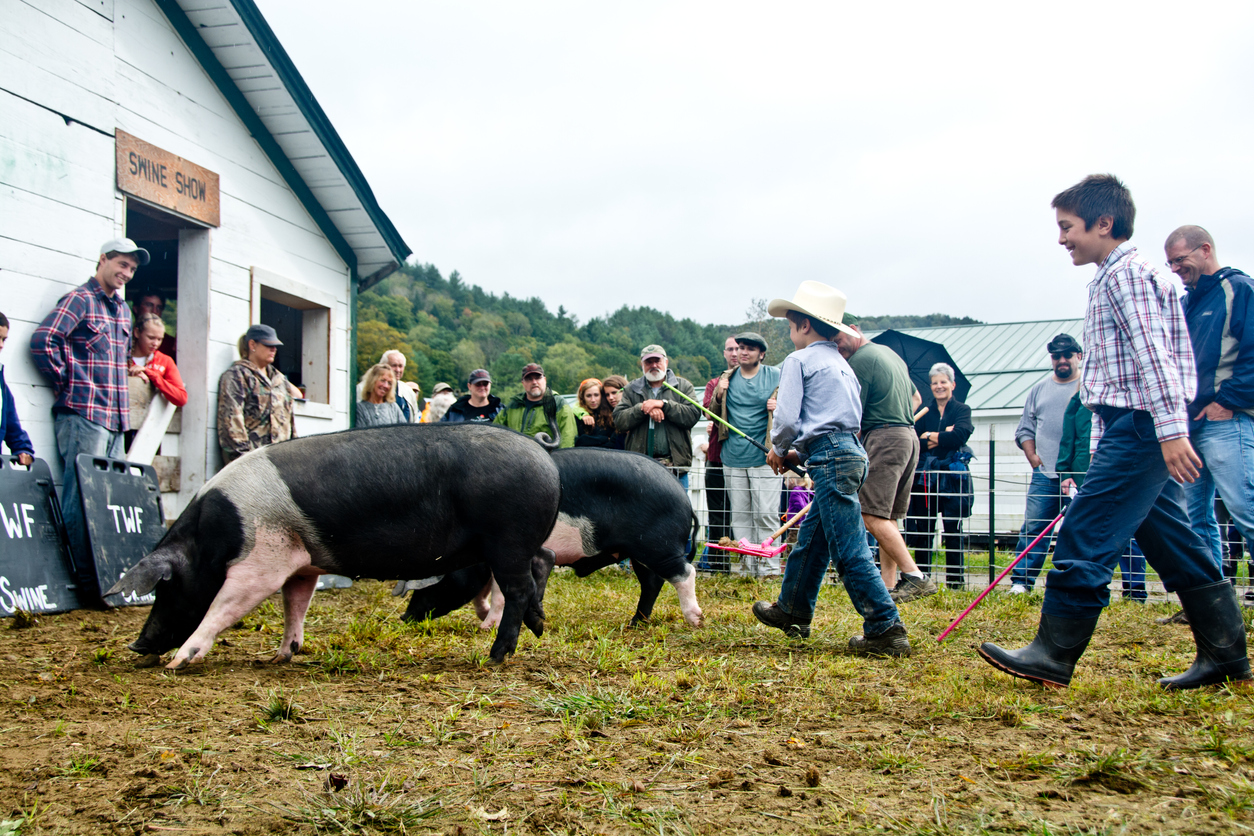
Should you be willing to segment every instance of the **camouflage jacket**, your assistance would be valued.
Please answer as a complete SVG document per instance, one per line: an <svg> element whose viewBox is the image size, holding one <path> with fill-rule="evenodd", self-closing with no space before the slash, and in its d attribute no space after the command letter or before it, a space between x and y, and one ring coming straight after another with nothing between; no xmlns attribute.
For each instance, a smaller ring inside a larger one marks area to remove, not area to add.
<svg viewBox="0 0 1254 836"><path fill-rule="evenodd" d="M296 437L292 396L287 378L272 365L263 370L246 359L236 361L220 378L219 383L217 428L219 441L225 462L229 463L245 453L263 446Z"/></svg>

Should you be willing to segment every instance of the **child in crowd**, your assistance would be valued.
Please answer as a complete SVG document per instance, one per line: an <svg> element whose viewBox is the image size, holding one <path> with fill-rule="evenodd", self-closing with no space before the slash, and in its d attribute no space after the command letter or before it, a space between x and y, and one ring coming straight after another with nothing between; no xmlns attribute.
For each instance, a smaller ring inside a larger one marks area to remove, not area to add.
<svg viewBox="0 0 1254 836"><path fill-rule="evenodd" d="M15 401L5 382L3 374L3 366L0 366L0 401L3 405L0 409L0 436L12 455L16 455L20 464L24 466L31 466L35 452L28 435L22 428L16 409ZM0 312L0 350L2 350L7 339L10 325L6 316Z"/></svg>
<svg viewBox="0 0 1254 836"><path fill-rule="evenodd" d="M1183 674L1158 680L1161 686L1174 690L1251 679L1244 622L1233 586L1225 581L1208 548L1190 525L1181 482L1194 482L1202 463L1190 444L1187 406L1196 391L1195 361L1179 297L1169 282L1129 243L1136 211L1128 189L1113 175L1093 175L1054 197L1060 244L1069 251L1074 265L1097 264L1097 275L1089 285L1083 344L1091 348L1082 370L1081 395L1093 415L1093 433L1100 438L1083 485L1070 507L1058 538L1036 638L1021 650L1007 650L988 642L978 652L991 665L1014 676L1057 687L1066 687L1108 601L1113 569L1133 534L1167 589L1178 593L1199 650L1193 666Z"/></svg>
<svg viewBox="0 0 1254 836"><path fill-rule="evenodd" d="M870 555L857 492L867 472L867 456L857 437L861 422L860 388L855 375L831 338L839 331L853 332L842 324L846 299L840 291L817 282L805 281L791 300L773 299L768 309L772 316L786 316L790 324L790 337L797 351L784 359L767 463L777 474L803 460L814 483L815 500L800 527L797 544L788 559L778 603L755 602L752 612L763 623L797 637L808 637L819 590L830 561L835 563L853 605L863 617L863 634L850 638L849 650L868 655L908 656L911 652L906 630Z"/></svg>

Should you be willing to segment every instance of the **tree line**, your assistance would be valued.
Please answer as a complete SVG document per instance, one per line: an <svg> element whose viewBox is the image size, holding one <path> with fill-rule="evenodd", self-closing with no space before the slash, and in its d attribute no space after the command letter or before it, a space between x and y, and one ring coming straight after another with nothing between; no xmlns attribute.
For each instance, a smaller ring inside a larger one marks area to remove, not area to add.
<svg viewBox="0 0 1254 836"><path fill-rule="evenodd" d="M645 306L629 307L581 323L561 306L553 313L539 297L522 299L506 293L498 296L466 282L456 270L444 277L434 265L412 262L357 297L357 378L388 349L400 349L408 359L404 379L418 383L426 395L437 382L446 382L461 392L471 371L484 367L492 373L494 394L505 397L521 391L520 372L527 363L538 362L544 366L550 387L560 393L573 393L583 379L618 373L630 379L639 376L639 351L653 342L666 347L672 370L699 386L723 369L722 347L727 336L745 330L759 331L770 345L767 362L776 365L793 350L786 321L768 316L765 298L752 301L741 324L702 324ZM935 314L924 317L863 317L860 324L867 330L894 327L977 324L976 320Z"/></svg>

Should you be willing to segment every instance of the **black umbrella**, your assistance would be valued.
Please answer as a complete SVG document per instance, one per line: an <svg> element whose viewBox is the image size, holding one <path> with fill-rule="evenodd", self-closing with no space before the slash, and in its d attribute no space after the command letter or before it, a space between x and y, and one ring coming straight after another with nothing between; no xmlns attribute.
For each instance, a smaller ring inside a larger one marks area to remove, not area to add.
<svg viewBox="0 0 1254 836"><path fill-rule="evenodd" d="M929 370L935 363L946 363L954 369L956 386L952 397L961 402L965 402L971 388L971 384L958 368L949 353L942 344L906 334L890 328L873 338L872 342L888 347L900 356L906 364L912 380L927 404L930 388Z"/></svg>

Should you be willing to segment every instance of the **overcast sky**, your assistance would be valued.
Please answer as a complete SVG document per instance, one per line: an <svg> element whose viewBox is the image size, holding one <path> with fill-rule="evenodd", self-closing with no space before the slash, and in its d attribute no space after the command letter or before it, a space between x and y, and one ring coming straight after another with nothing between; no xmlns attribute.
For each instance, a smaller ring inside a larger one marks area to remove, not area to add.
<svg viewBox="0 0 1254 836"><path fill-rule="evenodd" d="M1221 261L1254 272L1254 78L1249 59L1254 3L904 3L464 2L257 0L259 6L366 175L379 201L417 257L493 292L540 298L585 320L625 305L649 305L705 323L741 322L753 298L791 296L800 280L815 279L841 288L860 314L948 313L994 322L1081 316L1092 267L1074 268L1058 242L1051 197L1089 173L1113 171L1129 185L1139 210L1133 244L1161 264L1163 239L1178 225L1198 222L1214 234Z"/></svg>

